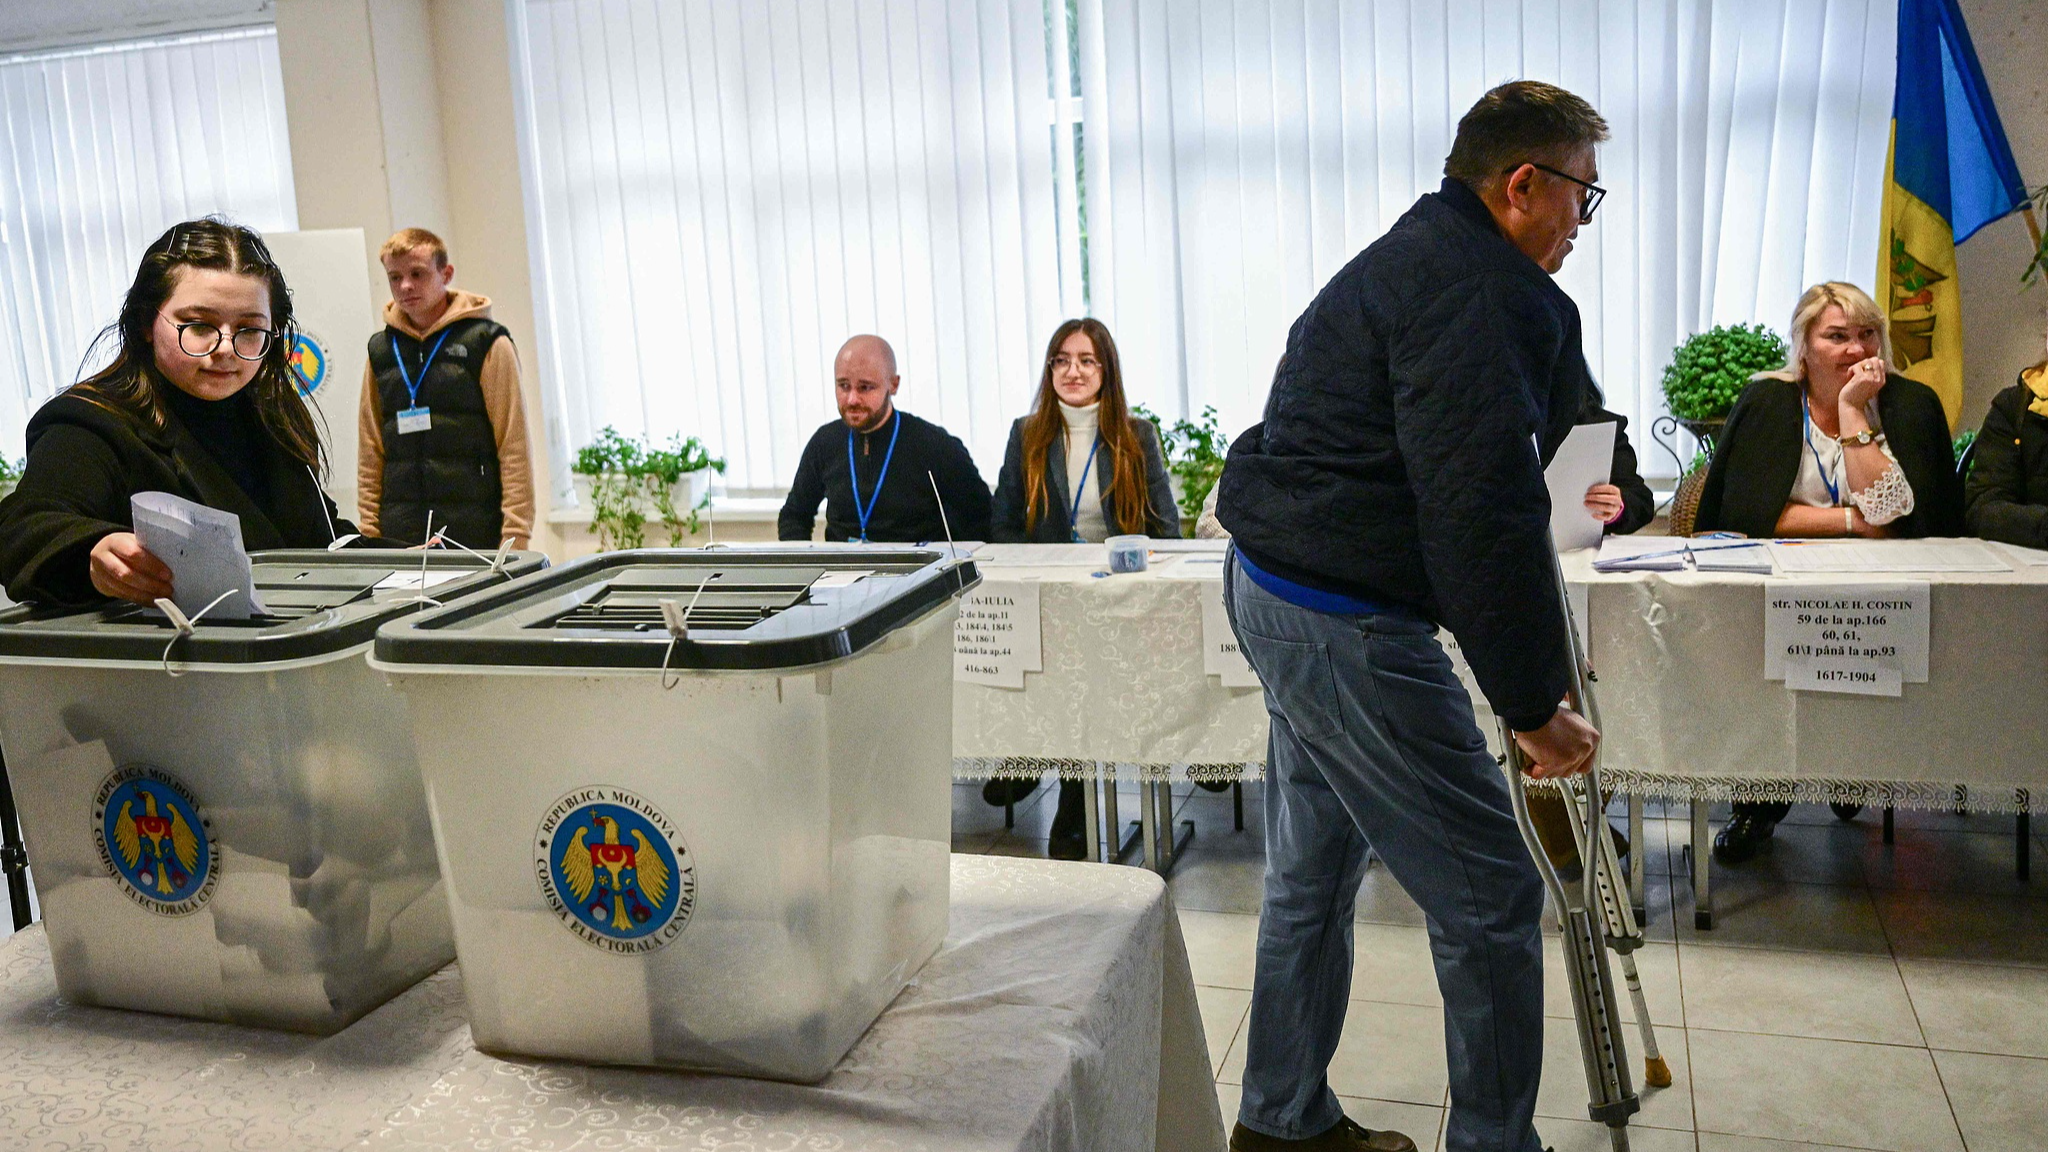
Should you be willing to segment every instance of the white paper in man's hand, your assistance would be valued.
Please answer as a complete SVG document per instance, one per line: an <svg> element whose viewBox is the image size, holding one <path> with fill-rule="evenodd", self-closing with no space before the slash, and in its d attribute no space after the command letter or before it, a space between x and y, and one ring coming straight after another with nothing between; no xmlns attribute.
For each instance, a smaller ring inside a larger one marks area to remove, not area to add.
<svg viewBox="0 0 2048 1152"><path fill-rule="evenodd" d="M1587 510L1584 497L1591 486L1610 482L1616 423L1604 422L1575 426L1560 446L1544 474L1551 499L1551 532L1555 546L1560 552L1599 546L1605 525Z"/></svg>
<svg viewBox="0 0 2048 1152"><path fill-rule="evenodd" d="M143 547L166 564L173 574L173 601L188 617L197 614L225 592L234 591L206 614L209 618L244 619L265 610L254 589L252 564L244 546L238 516L165 492L142 492L131 497L131 515L135 533Z"/></svg>

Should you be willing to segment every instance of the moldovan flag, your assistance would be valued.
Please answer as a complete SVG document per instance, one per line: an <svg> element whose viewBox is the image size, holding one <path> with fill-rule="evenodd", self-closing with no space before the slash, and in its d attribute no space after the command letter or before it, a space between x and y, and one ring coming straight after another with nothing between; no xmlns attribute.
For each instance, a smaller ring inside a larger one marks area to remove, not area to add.
<svg viewBox="0 0 2048 1152"><path fill-rule="evenodd" d="M1900 0L1892 137L1882 204L1882 239L1877 298L1889 312L1894 356L1906 375L1930 386L1941 397L1952 428L1959 416L1963 387L1961 324L1955 245L2026 203L2026 192L1955 0Z"/></svg>

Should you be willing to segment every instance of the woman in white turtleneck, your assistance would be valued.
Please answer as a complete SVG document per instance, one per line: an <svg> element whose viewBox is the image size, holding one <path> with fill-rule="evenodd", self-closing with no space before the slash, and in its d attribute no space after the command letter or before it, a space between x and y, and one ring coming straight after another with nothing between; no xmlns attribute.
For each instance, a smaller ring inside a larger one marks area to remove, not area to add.
<svg viewBox="0 0 2048 1152"><path fill-rule="evenodd" d="M1155 427L1129 414L1115 343L1104 325L1090 317L1063 322L1049 344L1033 412L1014 421L996 491L992 534L995 541L1050 543L1098 542L1123 533L1177 538L1180 525Z"/></svg>
<svg viewBox="0 0 2048 1152"><path fill-rule="evenodd" d="M1155 426L1129 414L1115 344L1104 324L1089 317L1063 322L1049 342L1033 412L1014 421L994 499L992 537L997 542L1099 543L1114 535L1180 536L1180 524ZM1052 827L1049 854L1056 858L1079 859L1085 856L1083 791L1078 782L1066 781ZM995 780L984 788L984 798L996 806L1028 795L1039 782Z"/></svg>

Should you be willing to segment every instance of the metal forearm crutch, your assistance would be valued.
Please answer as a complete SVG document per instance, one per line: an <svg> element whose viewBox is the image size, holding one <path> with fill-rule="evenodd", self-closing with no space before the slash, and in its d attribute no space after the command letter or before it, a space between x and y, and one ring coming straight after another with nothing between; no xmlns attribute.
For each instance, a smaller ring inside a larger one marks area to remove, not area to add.
<svg viewBox="0 0 2048 1152"><path fill-rule="evenodd" d="M1614 1152L1628 1152L1627 1121L1642 1105L1631 1083L1607 953L1610 946L1620 955L1647 1051L1646 1080L1652 1084L1670 1084L1669 1071L1657 1053L1653 1030L1632 955L1642 936L1622 892L1620 869L1604 817L1597 751L1585 775L1561 782L1582 862L1583 882L1574 894L1559 877L1543 849L1530 818L1523 783L1529 762L1504 720L1500 731L1513 808L1521 834L1557 909L1568 979L1589 1093L1588 1117L1608 1126ZM1597 728L1599 713L1591 692L1593 677L1573 618L1561 568L1553 558L1554 586L1566 619L1571 661L1570 705Z"/></svg>

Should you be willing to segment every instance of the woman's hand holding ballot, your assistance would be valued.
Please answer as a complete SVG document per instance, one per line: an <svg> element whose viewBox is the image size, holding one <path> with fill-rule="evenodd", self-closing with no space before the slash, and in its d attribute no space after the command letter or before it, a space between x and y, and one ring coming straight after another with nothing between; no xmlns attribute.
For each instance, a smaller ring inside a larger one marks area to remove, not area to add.
<svg viewBox="0 0 2048 1152"><path fill-rule="evenodd" d="M101 538L90 551L89 574L93 587L103 595L144 605L153 604L156 599L172 597L172 573L168 566L145 548L133 532L116 532Z"/></svg>

